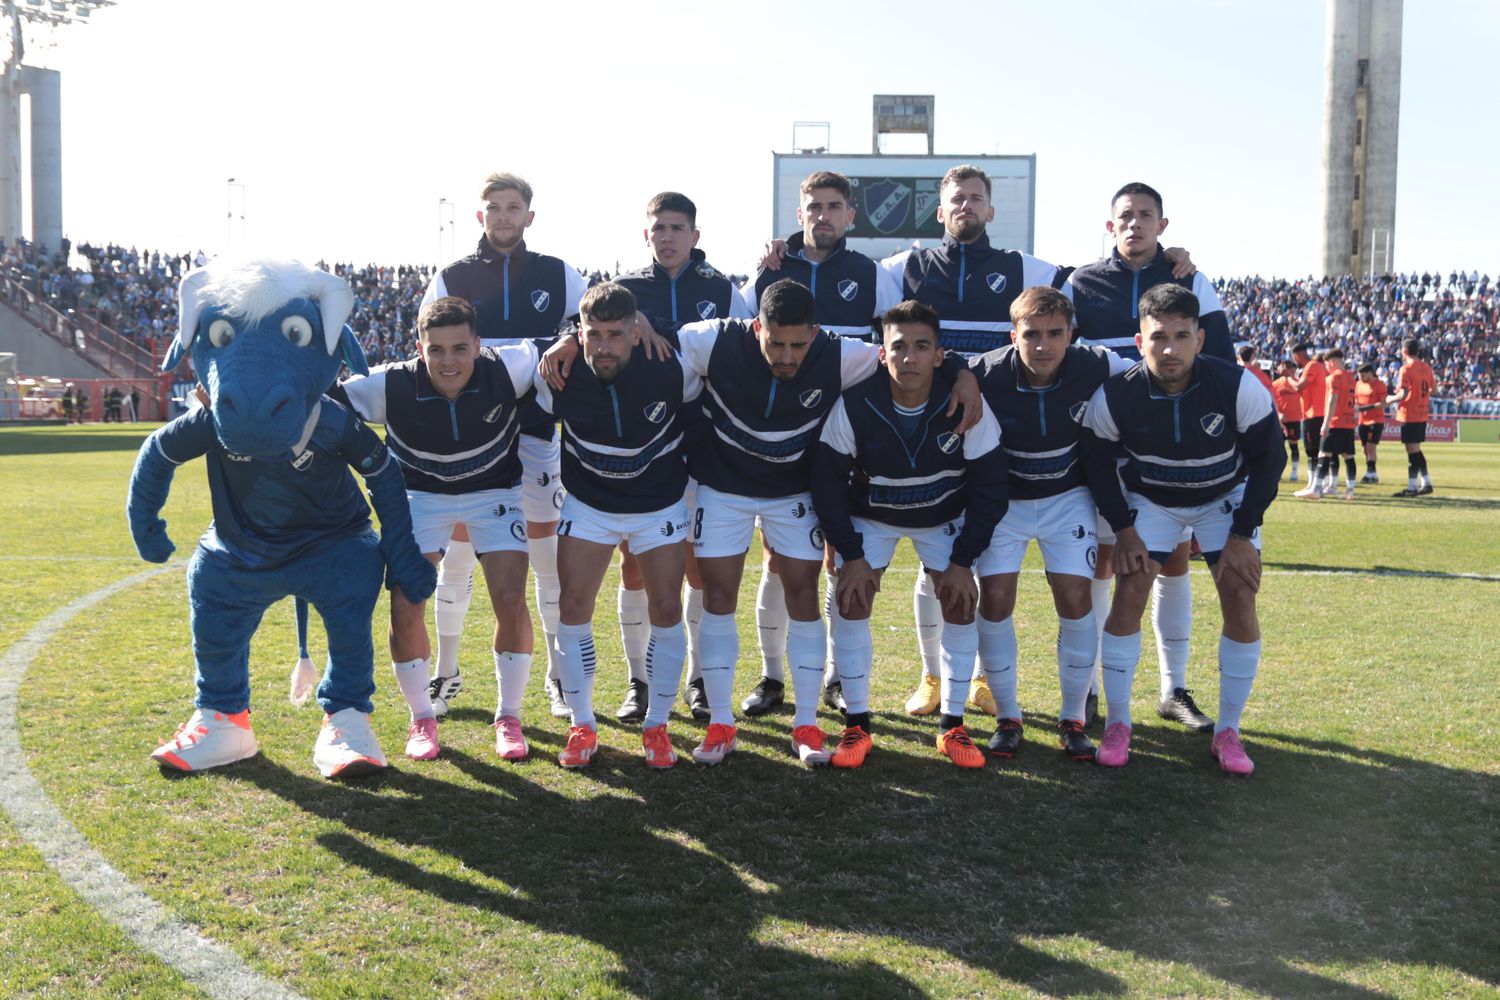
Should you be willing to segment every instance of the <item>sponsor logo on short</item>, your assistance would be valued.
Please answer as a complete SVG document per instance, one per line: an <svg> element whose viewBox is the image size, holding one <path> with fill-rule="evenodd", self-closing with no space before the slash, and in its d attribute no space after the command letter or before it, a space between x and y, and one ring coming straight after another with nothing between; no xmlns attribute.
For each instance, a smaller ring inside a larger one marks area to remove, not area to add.
<svg viewBox="0 0 1500 1000"><path fill-rule="evenodd" d="M1081 423L1086 412L1087 406L1087 401L1079 401L1071 406L1068 413L1075 423Z"/></svg>
<svg viewBox="0 0 1500 1000"><path fill-rule="evenodd" d="M504 404L499 404L486 413L483 418L484 422L492 424L497 422L504 408Z"/></svg>
<svg viewBox="0 0 1500 1000"><path fill-rule="evenodd" d="M667 403L664 401L657 401L647 405L643 411L645 416L648 421L654 424L661 423L665 418L667 410Z"/></svg>
<svg viewBox="0 0 1500 1000"><path fill-rule="evenodd" d="M838 292L842 299L846 301L853 301L859 290L859 283L851 279L844 279L838 282L837 287Z"/></svg>
<svg viewBox="0 0 1500 1000"><path fill-rule="evenodd" d="M940 450L946 454L951 454L957 449L962 439L955 433L950 431L946 431L939 434L937 438L937 443Z"/></svg>
<svg viewBox="0 0 1500 1000"><path fill-rule="evenodd" d="M546 290L540 289L536 289L531 292L530 299L534 309L538 312L542 312L546 309L550 299L550 295Z"/></svg>
<svg viewBox="0 0 1500 1000"><path fill-rule="evenodd" d="M1006 286L1007 281L1004 274L997 272L992 272L986 276L986 284L994 294L1000 294Z"/></svg>
<svg viewBox="0 0 1500 1000"><path fill-rule="evenodd" d="M292 461L292 466L299 471L305 471L311 464L313 460L313 453L309 450L305 450Z"/></svg>
<svg viewBox="0 0 1500 1000"><path fill-rule="evenodd" d="M660 532L666 537L672 537L687 530L688 522L684 521L675 523L668 519L663 526Z"/></svg>
<svg viewBox="0 0 1500 1000"><path fill-rule="evenodd" d="M947 522L943 528L943 534L950 537L956 535L958 532L958 526L953 522Z"/></svg>
<svg viewBox="0 0 1500 1000"><path fill-rule="evenodd" d="M1232 514L1236 508L1236 505L1231 501L1226 499L1220 503L1220 512L1226 514Z"/></svg>
<svg viewBox="0 0 1500 1000"><path fill-rule="evenodd" d="M543 470L538 476L536 480L538 486L545 487L551 482L552 478L549 472Z"/></svg>
<svg viewBox="0 0 1500 1000"><path fill-rule="evenodd" d="M715 318L717 314L717 309L715 303L707 300L702 300L696 304L696 310L701 319L706 320Z"/></svg>
<svg viewBox="0 0 1500 1000"><path fill-rule="evenodd" d="M815 389L805 390L798 398L801 404L806 408L811 408L817 405L821 399L822 395L822 389Z"/></svg>
<svg viewBox="0 0 1500 1000"><path fill-rule="evenodd" d="M1084 539L1089 533L1083 524L1076 524L1071 530L1071 535L1076 539Z"/></svg>
<svg viewBox="0 0 1500 1000"><path fill-rule="evenodd" d="M792 510L792 516L795 518L803 518L807 513L807 508L805 504L799 501L794 504Z"/></svg>
<svg viewBox="0 0 1500 1000"><path fill-rule="evenodd" d="M1225 425L1225 419L1223 414L1217 413L1210 413L1203 416L1200 421L1201 425L1206 433L1212 437L1218 437L1222 432Z"/></svg>

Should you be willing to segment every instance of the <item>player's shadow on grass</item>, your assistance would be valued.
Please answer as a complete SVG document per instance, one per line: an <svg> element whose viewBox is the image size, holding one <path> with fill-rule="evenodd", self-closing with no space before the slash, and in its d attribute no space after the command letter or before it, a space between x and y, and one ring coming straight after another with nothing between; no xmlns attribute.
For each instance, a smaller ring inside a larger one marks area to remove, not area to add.
<svg viewBox="0 0 1500 1000"><path fill-rule="evenodd" d="M1248 732L1259 773L1247 782L1217 774L1207 752L1207 736L1140 721L1130 767L1112 772L1068 761L1052 748L1045 724L1030 725L1023 756L973 774L950 768L927 746L913 752L917 726L881 742L863 771L810 773L790 762L780 727L757 723L752 746L719 768L648 773L636 754L609 750L586 772L560 776L545 757L524 770L446 750L445 758L474 784L447 783L410 764L369 786L333 786L264 762L249 762L240 775L349 830L320 838L324 847L352 865L457 905L488 908L542 931L583 938L620 957L619 987L652 996L816 994L898 996L923 993L896 969L952 959L1051 995L1168 991L1213 994L1216 979L1276 996L1383 996L1300 967L1320 963L1377 968L1386 963L1447 967L1494 983L1500 964L1487 933L1498 917L1492 877L1494 777L1324 742ZM432 872L376 845L387 840L442 851L479 875L473 881ZM1083 954L1094 942L1116 952L1088 959L1061 957L1028 943L1034 937L1058 939L1057 951ZM1176 983L1164 986L1141 960L1178 966ZM983 985L944 973L953 992L983 992Z"/></svg>
<svg viewBox="0 0 1500 1000"><path fill-rule="evenodd" d="M1379 564L1358 567L1326 565L1284 561L1268 561L1263 565L1268 569L1298 572L1314 572L1335 575L1362 576L1377 575L1423 579L1447 579L1468 582L1500 582L1500 575L1482 575L1406 568Z"/></svg>
<svg viewBox="0 0 1500 1000"><path fill-rule="evenodd" d="M133 426L139 427L139 436L122 433L61 433L50 430L34 429L9 429L0 436L0 456L38 454L67 454L93 452L138 451L144 438L158 425L141 423Z"/></svg>

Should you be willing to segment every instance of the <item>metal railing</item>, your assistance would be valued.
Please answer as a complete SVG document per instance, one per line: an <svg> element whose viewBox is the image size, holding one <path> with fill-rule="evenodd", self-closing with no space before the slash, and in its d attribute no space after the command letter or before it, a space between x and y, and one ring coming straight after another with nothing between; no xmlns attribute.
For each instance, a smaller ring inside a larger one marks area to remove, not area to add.
<svg viewBox="0 0 1500 1000"><path fill-rule="evenodd" d="M20 315L42 332L52 337L100 368L118 378L147 378L157 375L153 357L143 346L123 336L91 317L74 312L62 313L21 283L9 277L2 277L0 284L6 302Z"/></svg>

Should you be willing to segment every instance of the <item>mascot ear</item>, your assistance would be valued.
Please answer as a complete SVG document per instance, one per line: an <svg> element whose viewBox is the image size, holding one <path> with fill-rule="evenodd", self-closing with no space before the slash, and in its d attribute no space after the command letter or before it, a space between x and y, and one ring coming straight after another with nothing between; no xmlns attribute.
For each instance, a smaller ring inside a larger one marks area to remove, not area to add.
<svg viewBox="0 0 1500 1000"><path fill-rule="evenodd" d="M179 283L179 328L176 337L169 348L163 363L163 372L175 369L189 350L196 334L202 310L201 292L210 275L206 268L199 268L189 272Z"/></svg>
<svg viewBox="0 0 1500 1000"><path fill-rule="evenodd" d="M344 279L326 271L314 270L315 297L320 310L327 353L332 356L337 354L344 332L344 325L353 309L355 301L354 294Z"/></svg>
<svg viewBox="0 0 1500 1000"><path fill-rule="evenodd" d="M353 330L346 324L342 329L340 340L340 344L342 352L342 361L354 374L365 375L369 374L369 369L366 356Z"/></svg>

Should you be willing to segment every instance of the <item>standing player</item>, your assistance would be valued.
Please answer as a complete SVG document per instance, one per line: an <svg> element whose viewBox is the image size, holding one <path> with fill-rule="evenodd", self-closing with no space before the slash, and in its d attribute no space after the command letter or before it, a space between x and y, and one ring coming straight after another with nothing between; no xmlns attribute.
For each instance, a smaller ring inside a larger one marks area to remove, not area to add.
<svg viewBox="0 0 1500 1000"><path fill-rule="evenodd" d="M1239 348L1236 353L1240 366L1250 372L1270 392L1274 393L1273 382L1271 378L1259 364L1256 359L1257 353L1253 345L1248 344Z"/></svg>
<svg viewBox="0 0 1500 1000"><path fill-rule="evenodd" d="M1075 270L1061 290L1074 301L1078 341L1082 344L1107 347L1131 361L1141 356L1135 338L1140 326L1139 301L1146 291L1164 284L1175 284L1191 291L1203 309L1198 320L1204 335L1203 353L1234 364L1233 338L1213 283L1200 273L1183 274L1160 246L1160 237L1169 224L1159 191L1145 184L1132 181L1114 193L1106 229L1116 240L1110 256ZM1159 715L1201 732L1212 728L1214 722L1199 710L1187 686L1192 610L1191 582L1188 574L1191 534L1186 528L1155 582L1152 593L1152 620L1157 642L1160 685ZM1114 536L1109 524L1101 516L1097 523L1099 550L1092 595L1095 619L1101 628L1110 597Z"/></svg>
<svg viewBox="0 0 1500 1000"><path fill-rule="evenodd" d="M1411 497L1431 494L1433 490L1425 456L1421 448L1425 440L1431 397L1436 385L1432 368L1423 358L1423 349L1419 339L1409 338L1402 343L1403 363L1398 373L1393 400L1396 404L1396 418L1401 424L1401 439L1408 455L1408 488L1393 494L1398 497Z"/></svg>
<svg viewBox="0 0 1500 1000"><path fill-rule="evenodd" d="M614 281L634 294L640 312L656 332L676 344L676 331L686 323L722 318L752 318L754 314L729 278L711 266L697 246L701 235L696 225L696 206L687 196L677 192L663 192L653 197L646 207L645 241L652 251L652 263L643 269L619 275ZM628 548L622 549L621 576L618 603L623 643L630 672L628 693L615 716L625 722L642 719L647 709L647 685L644 669L647 641L645 586ZM705 722L709 716L697 651L697 626L703 611L703 592L690 549L687 564L686 626L688 647L688 677L685 697L694 717ZM695 503L691 481L686 502L690 512ZM689 429L688 443L695 438Z"/></svg>
<svg viewBox="0 0 1500 1000"><path fill-rule="evenodd" d="M1358 434L1366 464L1366 472L1360 480L1360 484L1378 484L1377 461L1377 448L1384 431L1385 407L1388 391L1385 383L1376 376L1373 365L1367 362L1359 366L1356 388L1356 406L1359 412Z"/></svg>
<svg viewBox="0 0 1500 1000"><path fill-rule="evenodd" d="M1119 478L1100 477L1095 484L1097 504L1118 535L1114 558L1119 579L1102 640L1108 717L1096 760L1101 766L1122 767L1128 760L1131 734L1130 693L1141 649L1140 622L1152 583L1185 527L1196 533L1218 590L1224 623L1219 645L1220 704L1211 750L1225 772L1248 776L1254 768L1239 738L1240 719L1257 671L1261 642L1255 599L1260 584L1259 529L1265 510L1274 499L1285 460L1272 401L1250 374L1216 358L1202 356L1201 305L1189 291L1168 282L1142 296L1139 341L1143 362L1106 382L1086 405L1083 439L1086 460L1119 465Z"/></svg>
<svg viewBox="0 0 1500 1000"><path fill-rule="evenodd" d="M576 314L586 283L578 271L559 259L528 250L523 235L534 220L531 185L512 173L493 173L484 180L477 218L484 230L474 253L445 267L432 278L422 304L446 295L457 295L474 305L481 344L489 347L553 338L565 319ZM561 504L560 461L555 425L534 409L522 424L519 451L524 474L523 499L530 563L535 576L535 597L547 639L548 673L547 687L554 716L567 716L567 706L562 703L553 653L559 595L555 533ZM462 689L456 652L472 590L473 548L465 538L456 537L444 555L434 605L438 636L438 665L431 683L432 698L443 706Z"/></svg>
<svg viewBox="0 0 1500 1000"><path fill-rule="evenodd" d="M499 349L481 348L475 328L475 311L466 300L448 295L425 304L418 315L419 357L377 368L367 377L354 377L331 390L329 395L352 406L367 422L385 424L387 445L403 467L417 545L426 558L437 563L456 526L466 525L480 561L496 618L493 652L498 697L495 721L497 754L508 761L524 760L528 752L519 714L531 666L534 633L525 600L527 556L516 441L521 410L529 401L539 353L530 341ZM428 686L431 649L425 623L425 601L411 601L393 589L390 612L390 647L393 670L413 717L405 753L413 759L430 760L438 756L437 721Z"/></svg>
<svg viewBox="0 0 1500 1000"><path fill-rule="evenodd" d="M1294 382L1299 389L1303 406L1303 419L1302 430L1303 446L1309 457L1309 482L1313 484L1326 412L1326 384L1327 370L1322 360L1312 357L1310 343L1300 342L1292 347L1292 358L1300 370Z"/></svg>
<svg viewBox="0 0 1500 1000"><path fill-rule="evenodd" d="M1009 508L977 562L980 590L978 634L980 663L998 703L997 726L988 748L995 756L1013 757L1022 742L1022 715L1017 696L1018 648L1013 616L1022 561L1032 540L1040 545L1058 619L1057 659L1062 703L1058 716L1060 741L1066 753L1075 760L1092 760L1095 748L1084 732L1086 705L1098 641L1090 588L1097 558L1095 525L1098 517L1085 478L1101 472L1079 460L1080 421L1087 402L1109 376L1129 369L1130 363L1103 348L1071 346L1073 305L1061 292L1050 288L1035 287L1026 290L1011 304L1012 346L987 353L972 363L986 402L998 419L1009 468ZM1112 466L1101 474L1113 477Z"/></svg>
<svg viewBox="0 0 1500 1000"><path fill-rule="evenodd" d="M998 422L984 403L978 424L964 435L956 433L957 417L944 415L953 388L950 376L939 373L938 316L932 308L907 300L883 316L882 370L843 392L824 425L812 474L812 502L827 536L838 552L837 602L840 613L833 635L840 681L846 704L846 726L832 757L834 767L860 767L873 744L868 699L873 650L869 620L882 577L901 538L910 538L944 602L942 644L944 714L937 741L938 750L960 767L982 767L984 759L961 722L979 641L973 619L977 596L971 568L1006 509L1006 472Z"/></svg>
<svg viewBox="0 0 1500 1000"><path fill-rule="evenodd" d="M1342 349L1334 348L1324 353L1322 360L1326 370L1325 424L1316 468L1306 488L1295 493L1298 497L1315 500L1335 491L1340 456L1344 458L1346 473L1345 499L1353 499L1355 493L1354 430L1357 420L1355 380L1344 366Z"/></svg>
<svg viewBox="0 0 1500 1000"><path fill-rule="evenodd" d="M1287 481L1298 482L1299 446L1303 416L1302 395L1297 382L1297 366L1292 360L1282 360L1279 377L1274 380L1272 389L1278 415L1282 424L1286 446L1290 453L1290 473ZM1310 471L1315 462L1315 455L1309 455Z"/></svg>
<svg viewBox="0 0 1500 1000"><path fill-rule="evenodd" d="M853 226L856 215L850 182L843 174L817 170L802 181L797 216L802 231L774 244L753 279L743 289L752 314L758 307L762 294L774 281L790 278L810 289L816 304L816 319L823 332L870 342L876 319L901 299L889 282L883 280L875 261L847 247L845 233ZM784 702L784 656L787 622L779 564L772 550L768 552L757 594L756 617L763 662L762 677L740 707L747 716L761 716ZM833 599L833 579L830 575L825 601L831 628L836 627L837 609ZM835 674L831 671L825 683L824 699L835 708L838 704Z"/></svg>
<svg viewBox="0 0 1500 1000"><path fill-rule="evenodd" d="M567 744L559 756L560 765L575 769L589 764L597 749L597 729L592 706L595 659L592 622L596 599L615 547L628 542L644 581L651 631L645 657L650 702L641 737L648 766L670 768L678 760L666 732L669 710L676 697L686 650L681 599L689 515L683 499L687 475L682 449L685 411L701 390L700 378L674 355L653 362L642 350L636 330L637 304L629 290L606 282L589 290L581 299L579 339L585 365L571 372L564 387L554 390L537 374L538 404L561 421L563 429L563 481L568 491L558 532L559 570L562 585L558 642L562 687L573 718Z"/></svg>

